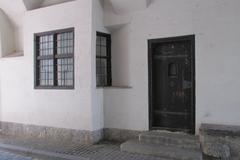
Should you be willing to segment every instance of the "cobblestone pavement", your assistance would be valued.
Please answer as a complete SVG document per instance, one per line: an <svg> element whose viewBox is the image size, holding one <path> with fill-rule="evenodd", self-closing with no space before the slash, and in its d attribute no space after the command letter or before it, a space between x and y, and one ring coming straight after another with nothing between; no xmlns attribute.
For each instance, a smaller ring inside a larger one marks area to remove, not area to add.
<svg viewBox="0 0 240 160"><path fill-rule="evenodd" d="M120 151L120 144L118 143L106 142L102 142L98 144L94 145L90 145L68 144L59 142L54 144L50 143L27 139L13 137L9 137L0 135L0 143L5 144L9 144L17 146L19 146L27 148L32 148L45 151L56 153L64 154L86 158L92 160L167 160L162 158L154 156L150 156L137 154L132 154ZM26 160L24 159L15 159L18 160ZM28 160L30 159L25 159Z"/></svg>
<svg viewBox="0 0 240 160"><path fill-rule="evenodd" d="M34 159L30 157L20 155L5 151L0 150L0 160L36 160L34 157Z"/></svg>
<svg viewBox="0 0 240 160"><path fill-rule="evenodd" d="M1 150L0 148L0 160L57 160L56 158L52 159L54 158L45 158L47 157L43 158L41 156L41 158L38 156L30 155L32 156L20 153L13 152L9 151Z"/></svg>

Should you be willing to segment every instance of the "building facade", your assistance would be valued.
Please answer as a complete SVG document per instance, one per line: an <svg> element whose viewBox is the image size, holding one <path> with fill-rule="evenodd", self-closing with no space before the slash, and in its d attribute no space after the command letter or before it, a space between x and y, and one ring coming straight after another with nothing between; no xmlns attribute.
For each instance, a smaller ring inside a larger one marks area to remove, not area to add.
<svg viewBox="0 0 240 160"><path fill-rule="evenodd" d="M0 40L1 53L0 66L0 116L2 132L7 134L29 136L41 138L52 137L58 137L85 142L95 142L101 139L104 135L116 139L126 139L138 132L156 129L178 130L198 134L199 126L203 123L234 125L240 125L238 90L240 86L238 78L240 57L238 53L240 32L239 9L240 2L236 0L215 0L211 1L203 0L131 0L108 0L104 1L98 0L51 1L44 1L37 3L30 0L21 1L16 0L15 6L9 7L10 2L0 2L0 31L1 35ZM42 42L49 46L41 48ZM172 85L173 90L165 85ZM159 70L165 66L166 70ZM40 51L46 49L47 53ZM163 80L166 75L170 77ZM20 10L12 10L14 7Z"/></svg>

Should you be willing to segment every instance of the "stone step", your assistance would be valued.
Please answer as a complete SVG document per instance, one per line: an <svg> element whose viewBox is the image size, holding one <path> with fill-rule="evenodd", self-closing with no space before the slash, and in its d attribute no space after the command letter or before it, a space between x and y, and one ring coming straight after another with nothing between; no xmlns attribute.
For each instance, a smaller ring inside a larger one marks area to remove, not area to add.
<svg viewBox="0 0 240 160"><path fill-rule="evenodd" d="M184 148L199 149L200 149L200 144L199 140L197 136L190 135L178 132L174 133L173 132L161 131L148 131L150 132L145 132L140 134L139 137L139 141L142 142L150 143L159 144L167 146L172 146Z"/></svg>
<svg viewBox="0 0 240 160"><path fill-rule="evenodd" d="M202 154L201 150L191 149L181 148L172 146L168 146L156 144L151 143L141 142L138 140L129 140L121 145L121 151L125 151L126 152L142 154L158 156L164 158L170 159L173 160L202 160Z"/></svg>
<svg viewBox="0 0 240 160"><path fill-rule="evenodd" d="M209 124L202 124L199 130L200 130L200 133L203 134L215 136L221 136L236 137L240 137L240 126L225 125Z"/></svg>
<svg viewBox="0 0 240 160"><path fill-rule="evenodd" d="M215 143L206 143L202 144L202 146L203 154L212 159L231 160L232 159L231 156L230 148L229 146L225 144Z"/></svg>

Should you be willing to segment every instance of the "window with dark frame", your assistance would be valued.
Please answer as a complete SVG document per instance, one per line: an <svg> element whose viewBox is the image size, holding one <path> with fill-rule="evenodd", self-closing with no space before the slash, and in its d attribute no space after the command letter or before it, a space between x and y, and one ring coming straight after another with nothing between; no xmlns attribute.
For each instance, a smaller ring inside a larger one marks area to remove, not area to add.
<svg viewBox="0 0 240 160"><path fill-rule="evenodd" d="M109 34L97 32L96 49L96 81L97 87L101 87L110 86L112 85L111 72L111 35Z"/></svg>
<svg viewBox="0 0 240 160"><path fill-rule="evenodd" d="M71 29L66 29L48 32L43 33L35 34L34 38L35 44L35 88L40 88L52 89L56 88L63 89L74 89L74 28L69 28Z"/></svg>

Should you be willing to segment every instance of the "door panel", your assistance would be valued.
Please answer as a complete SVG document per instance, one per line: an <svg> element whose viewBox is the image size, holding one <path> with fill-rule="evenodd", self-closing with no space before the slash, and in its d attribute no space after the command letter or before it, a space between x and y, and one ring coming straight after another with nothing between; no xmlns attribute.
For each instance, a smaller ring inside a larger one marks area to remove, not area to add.
<svg viewBox="0 0 240 160"><path fill-rule="evenodd" d="M168 42L163 42L160 40L154 40L154 42L150 42L150 70L150 96L151 105L150 112L151 110L150 119L150 128L162 129L161 128L165 129L188 132L193 132L195 123L194 103L194 50L192 36L190 40L185 37L177 38L168 38Z"/></svg>

